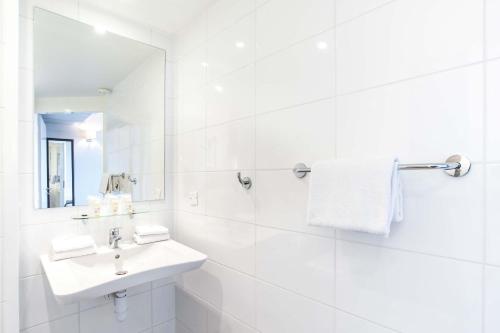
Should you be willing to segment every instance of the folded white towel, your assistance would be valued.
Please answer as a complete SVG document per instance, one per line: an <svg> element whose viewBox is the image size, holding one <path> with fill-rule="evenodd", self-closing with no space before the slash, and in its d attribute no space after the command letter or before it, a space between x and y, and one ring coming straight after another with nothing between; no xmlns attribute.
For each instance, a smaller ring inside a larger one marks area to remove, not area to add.
<svg viewBox="0 0 500 333"><path fill-rule="evenodd" d="M87 235L82 235L80 236L66 236L57 238L52 240L52 249L54 253L66 252L68 251L79 250L87 248L91 248L95 247L95 241L91 236Z"/></svg>
<svg viewBox="0 0 500 333"><path fill-rule="evenodd" d="M169 229L163 226L159 225L140 225L135 227L135 234L142 236L151 235L160 235L167 234L169 233Z"/></svg>
<svg viewBox="0 0 500 333"><path fill-rule="evenodd" d="M335 227L336 228L385 235L389 234L392 221L401 221L403 217L402 194L397 158L375 158L373 159L345 159L316 162L311 169L307 218L310 225Z"/></svg>
<svg viewBox="0 0 500 333"><path fill-rule="evenodd" d="M140 245L145 244L162 241L168 240L170 237L168 233L167 234L155 235L150 235L142 236L135 234L133 236L134 241L138 244Z"/></svg>
<svg viewBox="0 0 500 333"><path fill-rule="evenodd" d="M59 260L67 259L77 257L94 254L96 253L96 247L90 247L88 248L70 251L61 252L52 254L52 259L56 261Z"/></svg>
<svg viewBox="0 0 500 333"><path fill-rule="evenodd" d="M86 235L82 236L68 236L59 238L52 240L52 256L53 260L59 260L91 254L96 253L96 246L95 242L91 236Z"/></svg>

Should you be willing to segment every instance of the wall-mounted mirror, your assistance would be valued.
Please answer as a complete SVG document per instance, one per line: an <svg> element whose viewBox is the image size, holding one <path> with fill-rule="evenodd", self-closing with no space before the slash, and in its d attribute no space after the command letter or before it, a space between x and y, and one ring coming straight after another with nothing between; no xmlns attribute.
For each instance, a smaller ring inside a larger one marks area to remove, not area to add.
<svg viewBox="0 0 500 333"><path fill-rule="evenodd" d="M110 33L103 27L95 27L40 9L34 9L34 57L35 131L35 158L37 170L35 204L36 208L47 208L86 205L90 197L102 196L108 193L120 194L130 193L133 201L159 200L164 198L164 134L165 51L143 43Z"/></svg>

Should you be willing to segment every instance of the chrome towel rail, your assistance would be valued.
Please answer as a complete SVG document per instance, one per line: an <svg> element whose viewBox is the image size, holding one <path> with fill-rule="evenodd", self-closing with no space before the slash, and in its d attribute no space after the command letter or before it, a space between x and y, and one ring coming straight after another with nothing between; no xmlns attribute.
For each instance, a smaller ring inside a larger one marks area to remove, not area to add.
<svg viewBox="0 0 500 333"><path fill-rule="evenodd" d="M399 170L432 170L437 169L445 171L449 175L453 177L460 177L464 176L469 172L471 167L471 163L469 159L462 155L458 154L450 156L446 159L445 163L435 163L413 164L399 164ZM307 173L311 172L311 168L307 167L304 163L299 163L294 166L293 172L297 178L301 178L306 177Z"/></svg>

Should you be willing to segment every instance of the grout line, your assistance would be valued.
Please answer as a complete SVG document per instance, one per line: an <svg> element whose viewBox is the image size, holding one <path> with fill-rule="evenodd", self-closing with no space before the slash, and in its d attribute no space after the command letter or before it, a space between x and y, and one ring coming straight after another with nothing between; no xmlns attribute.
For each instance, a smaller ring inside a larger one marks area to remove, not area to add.
<svg viewBox="0 0 500 333"><path fill-rule="evenodd" d="M359 19L363 18L368 15L373 13L397 1L398 0L390 0L388 1L375 7L355 16L339 22L339 23L334 26L336 27L341 27Z"/></svg>

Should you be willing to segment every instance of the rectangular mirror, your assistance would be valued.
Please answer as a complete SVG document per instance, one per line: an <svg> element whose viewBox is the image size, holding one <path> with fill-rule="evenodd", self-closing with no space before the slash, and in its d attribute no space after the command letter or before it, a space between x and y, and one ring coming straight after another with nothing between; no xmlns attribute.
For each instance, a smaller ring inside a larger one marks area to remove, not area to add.
<svg viewBox="0 0 500 333"><path fill-rule="evenodd" d="M35 158L37 170L35 204L36 208L49 208L87 205L90 198L102 197L107 194L130 194L133 201L159 200L164 198L164 163L165 54L164 50L127 38L110 33L105 28L92 26L37 8L34 13L34 88L36 125L35 130Z"/></svg>

